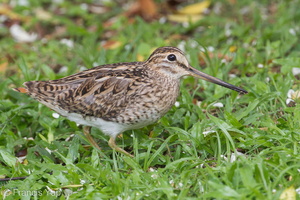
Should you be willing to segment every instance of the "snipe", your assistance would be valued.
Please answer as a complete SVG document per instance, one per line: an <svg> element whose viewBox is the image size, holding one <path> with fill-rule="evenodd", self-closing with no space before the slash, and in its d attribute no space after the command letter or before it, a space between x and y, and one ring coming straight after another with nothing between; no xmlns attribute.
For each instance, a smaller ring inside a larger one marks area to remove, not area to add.
<svg viewBox="0 0 300 200"><path fill-rule="evenodd" d="M127 130L136 129L152 124L162 117L174 104L179 93L180 78L187 75L193 76L225 87L236 91L245 94L247 91L197 70L190 66L183 52L177 48L173 47L162 47L155 50L145 62L136 62L109 64L96 67L56 80L44 81L31 81L23 83L27 88L16 88L15 90L29 95L38 101L47 106L66 118L79 124L85 125L84 132L88 139L95 147L100 149L89 133L91 127L97 127L105 134L110 136L109 146L119 152L132 156L132 155L116 145L115 140L116 136Z"/></svg>

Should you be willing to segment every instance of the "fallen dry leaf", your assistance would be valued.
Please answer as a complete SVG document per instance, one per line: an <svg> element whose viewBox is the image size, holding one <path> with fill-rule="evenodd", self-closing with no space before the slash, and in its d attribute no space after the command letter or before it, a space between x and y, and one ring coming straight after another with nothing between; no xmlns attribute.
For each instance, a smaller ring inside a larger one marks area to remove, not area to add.
<svg viewBox="0 0 300 200"><path fill-rule="evenodd" d="M28 21L31 19L27 16L23 16L16 13L12 11L10 7L4 4L1 4L0 7L0 15L3 15L8 17L9 19L19 21Z"/></svg>
<svg viewBox="0 0 300 200"><path fill-rule="evenodd" d="M168 14L167 19L174 22L180 22L178 23L187 22L195 22L200 20L204 17L201 15L187 15L175 14L171 14L173 15L169 15Z"/></svg>
<svg viewBox="0 0 300 200"><path fill-rule="evenodd" d="M232 4L236 4L236 0L229 0L229 3Z"/></svg>
<svg viewBox="0 0 300 200"><path fill-rule="evenodd" d="M268 127L262 127L258 129L265 131L268 131Z"/></svg>
<svg viewBox="0 0 300 200"><path fill-rule="evenodd" d="M128 11L124 13L126 15L124 16L131 17L137 15L141 16L143 19L148 20L148 21L153 19L157 16L158 12L157 11L157 7L153 0L137 0L131 7Z"/></svg>
<svg viewBox="0 0 300 200"><path fill-rule="evenodd" d="M41 8L38 8L34 10L35 12L35 16L40 20L48 21L49 20L52 18L52 14L49 12Z"/></svg>
<svg viewBox="0 0 300 200"><path fill-rule="evenodd" d="M1 59L0 64L0 72L5 72L8 66L8 64L7 60L3 60L3 62Z"/></svg>
<svg viewBox="0 0 300 200"><path fill-rule="evenodd" d="M103 14L108 12L109 10L108 8L102 5L98 4L92 4L88 7L90 12L96 14Z"/></svg>
<svg viewBox="0 0 300 200"><path fill-rule="evenodd" d="M183 23L184 22L195 22L201 20L203 17L202 13L208 8L211 2L208 0L206 0L199 3L189 5L178 10L177 13L179 14L172 14L167 16L168 20L175 22Z"/></svg>
<svg viewBox="0 0 300 200"><path fill-rule="evenodd" d="M107 41L101 46L105 49L111 49L109 50L114 49L115 49L121 46L122 43L119 41L110 40L108 41Z"/></svg>
<svg viewBox="0 0 300 200"><path fill-rule="evenodd" d="M145 19L150 19L154 18L157 13L157 11L156 4L151 0L138 0L139 3L141 7L141 13L142 17L147 18Z"/></svg>
<svg viewBox="0 0 300 200"><path fill-rule="evenodd" d="M211 2L207 0L206 0L204 1L203 1L199 3L192 4L182 8L183 9L178 10L178 12L179 14L192 15L200 14L204 12L210 5Z"/></svg>

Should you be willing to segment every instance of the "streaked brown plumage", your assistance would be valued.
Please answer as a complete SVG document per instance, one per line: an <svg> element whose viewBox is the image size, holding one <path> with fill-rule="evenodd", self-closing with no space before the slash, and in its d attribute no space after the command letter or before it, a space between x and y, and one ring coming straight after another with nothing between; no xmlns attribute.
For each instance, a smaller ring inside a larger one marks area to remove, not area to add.
<svg viewBox="0 0 300 200"><path fill-rule="evenodd" d="M245 94L247 91L205 74L195 69L190 66L182 51L174 47L162 47L155 50L145 62L138 62L109 64L96 67L57 80L43 81L31 81L23 83L27 88L16 88L15 90L20 92L27 93L32 97L69 119L81 124L88 126L93 126L98 128L111 137L108 145L120 152L131 155L119 147L115 143L116 136L124 131L143 127L155 122L160 118L173 106L179 93L180 78L185 75L189 75L209 81ZM100 149L96 143L88 133L88 129L85 129L85 133L92 144Z"/></svg>

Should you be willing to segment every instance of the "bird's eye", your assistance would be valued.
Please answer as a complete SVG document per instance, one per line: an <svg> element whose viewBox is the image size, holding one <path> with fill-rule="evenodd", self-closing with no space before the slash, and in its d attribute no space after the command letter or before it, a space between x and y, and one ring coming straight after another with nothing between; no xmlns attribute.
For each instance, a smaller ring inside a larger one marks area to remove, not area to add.
<svg viewBox="0 0 300 200"><path fill-rule="evenodd" d="M176 56L173 54L171 54L167 56L167 59L170 61L175 61L176 60Z"/></svg>

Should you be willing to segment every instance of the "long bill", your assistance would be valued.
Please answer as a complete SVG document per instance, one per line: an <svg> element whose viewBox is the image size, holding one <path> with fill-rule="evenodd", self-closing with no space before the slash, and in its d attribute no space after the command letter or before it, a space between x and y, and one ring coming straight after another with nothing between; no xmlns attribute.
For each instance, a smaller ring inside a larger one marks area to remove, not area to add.
<svg viewBox="0 0 300 200"><path fill-rule="evenodd" d="M228 83L219 79L204 73L190 66L189 67L189 71L190 75L195 77L198 78L208 81L230 89L233 90L234 90L242 94L246 94L248 93L247 91L243 89Z"/></svg>

